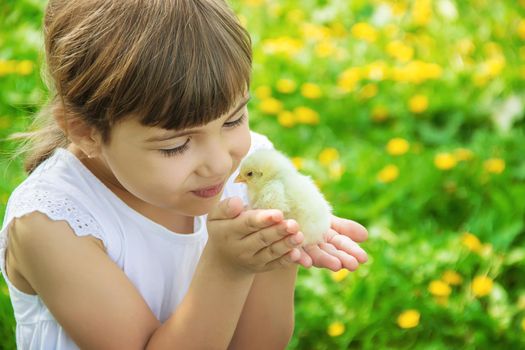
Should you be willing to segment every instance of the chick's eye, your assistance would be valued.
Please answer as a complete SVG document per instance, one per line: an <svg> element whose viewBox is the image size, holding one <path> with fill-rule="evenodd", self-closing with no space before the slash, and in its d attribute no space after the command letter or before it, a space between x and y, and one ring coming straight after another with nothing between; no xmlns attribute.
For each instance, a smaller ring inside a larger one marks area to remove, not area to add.
<svg viewBox="0 0 525 350"><path fill-rule="evenodd" d="M253 174L253 172L251 171L247 173L247 176L251 177Z"/></svg>

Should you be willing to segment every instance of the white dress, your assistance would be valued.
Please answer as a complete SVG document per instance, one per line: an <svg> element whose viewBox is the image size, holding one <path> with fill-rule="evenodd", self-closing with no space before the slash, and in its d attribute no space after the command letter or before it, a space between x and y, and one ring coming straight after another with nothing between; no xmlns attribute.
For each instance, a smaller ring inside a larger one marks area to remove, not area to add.
<svg viewBox="0 0 525 350"><path fill-rule="evenodd" d="M189 287L195 269L207 240L206 215L194 218L194 233L180 234L172 231L144 216L130 207L110 190L82 164L78 158L65 148L57 148L51 156L42 163L12 192L9 198L0 235L0 268L8 287L16 321L16 340L18 349L54 349L59 350L79 349L55 319L38 295L30 295L19 290L8 280L5 268L5 252L7 244L7 228L12 219L34 211L42 212L53 220L66 220L77 236L93 235L102 241L110 258L121 268L139 291L159 321L166 321L182 300ZM221 199L238 195L247 203L246 185L232 182L238 172L238 168L227 182ZM258 148L271 148L273 144L264 136L251 132L252 142L249 153Z"/></svg>

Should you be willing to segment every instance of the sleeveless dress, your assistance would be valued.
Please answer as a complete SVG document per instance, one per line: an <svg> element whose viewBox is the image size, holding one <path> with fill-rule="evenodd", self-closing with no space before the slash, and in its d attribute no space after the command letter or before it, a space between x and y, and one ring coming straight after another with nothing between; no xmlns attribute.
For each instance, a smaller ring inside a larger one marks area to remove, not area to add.
<svg viewBox="0 0 525 350"><path fill-rule="evenodd" d="M0 269L7 284L16 322L16 341L18 349L45 349L68 350L79 348L55 319L38 295L31 295L18 290L7 277L5 266L8 226L13 219L38 210L53 220L65 220L77 236L92 235L102 241L111 260L115 262L135 286L159 321L164 323L177 307L186 293L208 237L205 215L194 218L194 233L185 234L176 233L153 221L131 208L102 183L74 154L64 148L57 148L52 155L38 166L10 195L0 233ZM227 181L221 199L239 195L248 204L245 184L232 183L238 173L238 168ZM251 131L251 146L248 154L259 148L272 148L273 144L264 136Z"/></svg>

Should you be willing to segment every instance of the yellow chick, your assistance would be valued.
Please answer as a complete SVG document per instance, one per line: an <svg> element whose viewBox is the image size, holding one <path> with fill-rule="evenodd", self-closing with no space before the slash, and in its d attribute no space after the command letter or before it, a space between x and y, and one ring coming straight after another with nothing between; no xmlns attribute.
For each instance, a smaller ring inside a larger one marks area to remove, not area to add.
<svg viewBox="0 0 525 350"><path fill-rule="evenodd" d="M246 183L250 206L254 209L278 209L282 211L286 219L292 219L296 220L304 237L303 245L323 242L323 236L330 227L332 209L311 178L298 172L291 161L284 155L275 149L263 149L254 152L241 162L239 174L234 181Z"/></svg>

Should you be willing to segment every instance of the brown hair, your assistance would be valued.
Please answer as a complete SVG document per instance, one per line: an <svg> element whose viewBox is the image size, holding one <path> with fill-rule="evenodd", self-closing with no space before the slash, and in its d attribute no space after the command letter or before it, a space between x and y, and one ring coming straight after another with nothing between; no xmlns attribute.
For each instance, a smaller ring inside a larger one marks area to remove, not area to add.
<svg viewBox="0 0 525 350"><path fill-rule="evenodd" d="M25 154L24 168L29 174L58 147L67 146L70 142L53 118L79 118L100 132L104 143L109 143L111 126L129 115L139 116L141 125L160 127L173 130L203 125L225 114L249 88L252 58L250 37L224 0L49 0L44 19L44 30L48 88L51 92L51 100L38 113L30 127L33 131L15 133L8 138L25 140L14 156Z"/></svg>

